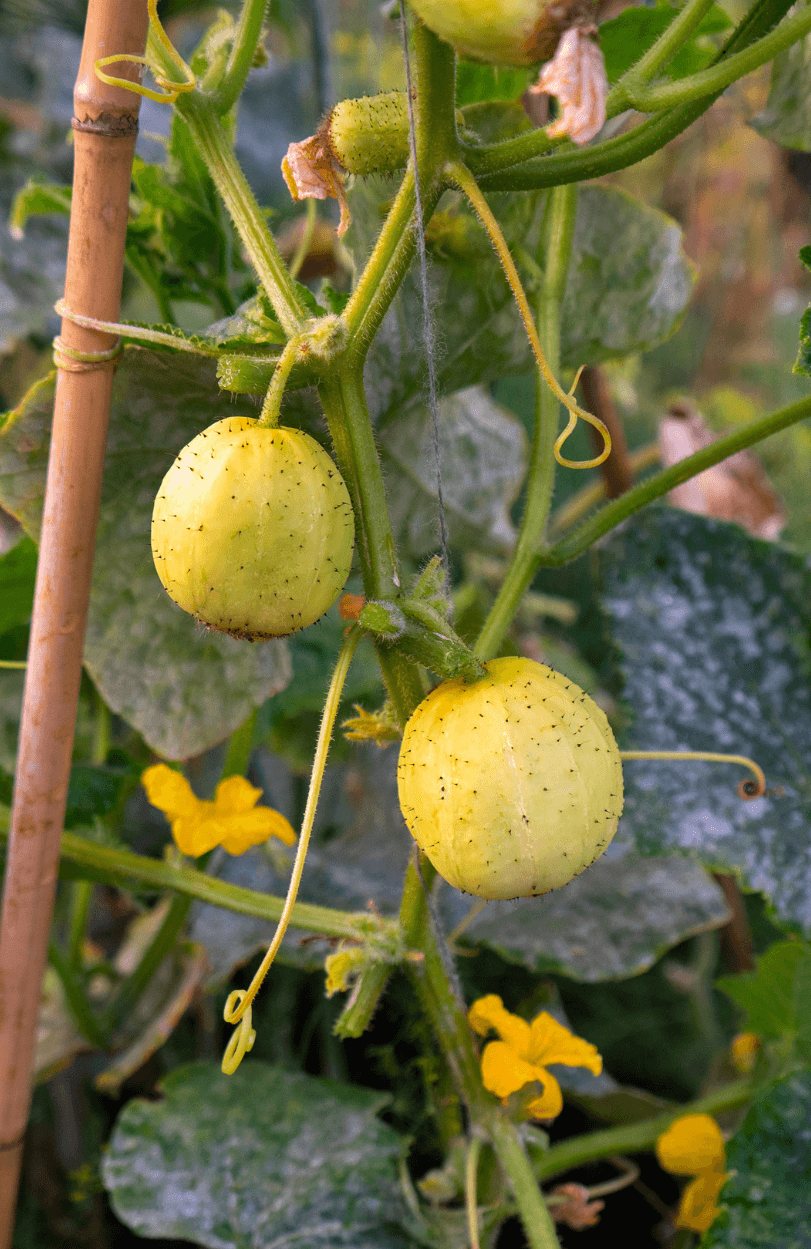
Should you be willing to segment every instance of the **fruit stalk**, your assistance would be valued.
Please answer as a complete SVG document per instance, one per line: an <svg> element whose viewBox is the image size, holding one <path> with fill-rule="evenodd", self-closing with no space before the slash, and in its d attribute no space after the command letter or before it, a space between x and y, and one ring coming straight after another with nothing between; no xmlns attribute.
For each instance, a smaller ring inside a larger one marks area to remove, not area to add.
<svg viewBox="0 0 811 1249"><path fill-rule="evenodd" d="M37 579L30 640L0 938L0 1247L10 1243L23 1137L30 1099L30 1077L40 996L55 889L72 749L113 376L112 361L77 360L75 355L111 351L111 335L73 325L67 318L63 323ZM144 51L148 11L144 0L91 0L74 94L74 177L65 294L68 308L114 322L118 318L131 173L140 100L132 92L100 83L92 67L112 47L137 56ZM135 80L136 68L125 63L120 72Z"/></svg>

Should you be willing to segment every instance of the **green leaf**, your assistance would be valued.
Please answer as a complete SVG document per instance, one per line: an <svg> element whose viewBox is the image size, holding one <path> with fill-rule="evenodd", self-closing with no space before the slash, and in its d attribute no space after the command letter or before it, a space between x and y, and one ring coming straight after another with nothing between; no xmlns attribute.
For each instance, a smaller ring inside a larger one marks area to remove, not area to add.
<svg viewBox="0 0 811 1249"><path fill-rule="evenodd" d="M798 941L774 943L758 961L756 972L722 977L715 984L747 1012L747 1029L767 1039L791 1038L800 1060L811 1062L811 947Z"/></svg>
<svg viewBox="0 0 811 1249"><path fill-rule="evenodd" d="M761 135L784 147L811 152L811 36L807 35L774 58L770 91L764 108L750 123ZM799 11L800 5L796 5L795 10Z"/></svg>
<svg viewBox="0 0 811 1249"><path fill-rule="evenodd" d="M683 252L681 230L671 218L612 187L588 186L580 190L570 272L562 313L562 359L569 368L644 351L668 338L680 325L695 282L695 268ZM435 214L428 226L432 302L441 349L437 363L440 388L444 393L532 368L531 353L513 299L487 236L468 210L456 205ZM372 412L385 420L398 418L421 396L424 385L424 345L421 304L416 274L412 266L371 350L364 376ZM492 197L490 202L520 268L532 270L543 218L545 193ZM359 262L364 262L381 223L381 186L371 179L364 184L357 180L349 195L353 219L345 241ZM532 294L532 275L526 281Z"/></svg>
<svg viewBox="0 0 811 1249"><path fill-rule="evenodd" d="M439 453L444 507L450 545L502 553L511 549L516 537L509 512L518 494L526 472L528 445L523 425L513 414L493 401L484 387L471 387L439 401ZM414 559L438 549L437 486L433 425L429 410L421 405L381 432L380 443L386 475L386 490L395 538Z"/></svg>
<svg viewBox="0 0 811 1249"><path fill-rule="evenodd" d="M616 188L587 186L580 189L572 257L561 316L562 332L561 347L563 364L573 368L642 352L668 339L681 324L698 272L683 250L682 231L673 219Z"/></svg>
<svg viewBox="0 0 811 1249"><path fill-rule="evenodd" d="M557 971L573 979L590 982L636 975L653 965L664 952L692 935L722 926L730 918L721 891L709 875L696 864L670 857L645 859L633 854L620 858L604 857L566 887L541 899L519 899L512 903L491 902L466 930L463 941L487 945L508 961L544 971Z"/></svg>
<svg viewBox="0 0 811 1249"><path fill-rule="evenodd" d="M13 237L21 238L29 219L34 216L54 214L64 216L70 216L72 189L67 185L44 181L40 175L32 178L18 191L13 200L8 225Z"/></svg>
<svg viewBox="0 0 811 1249"><path fill-rule="evenodd" d="M807 1182L811 1171L811 1072L802 1072L779 1080L762 1092L750 1109L742 1126L727 1147L727 1180L719 1198L721 1213L701 1241L701 1249L803 1249L807 1242L807 1229L811 1224L811 1188Z"/></svg>
<svg viewBox="0 0 811 1249"><path fill-rule="evenodd" d="M666 508L653 508L614 534L600 554L604 602L624 684L623 698L633 720L619 742L626 749L710 751L745 755L756 760L764 770L771 793L748 803L738 796L737 785L747 775L735 765L694 762L631 762L625 763L626 803L617 838L649 855L675 851L694 856L711 867L739 872L747 887L764 892L784 920L811 927L811 779L807 760L811 757L811 577L807 563L794 553L749 537L739 527Z"/></svg>
<svg viewBox="0 0 811 1249"><path fill-rule="evenodd" d="M14 626L27 624L30 619L33 602L37 557L37 548L35 543L28 538L24 538L17 545L0 558L0 636Z"/></svg>
<svg viewBox="0 0 811 1249"><path fill-rule="evenodd" d="M246 644L216 633L201 633L193 619L174 605L163 590L152 563L150 533L152 507L160 482L183 444L216 419L242 411L255 416L254 408L241 408L217 389L213 363L198 357L165 355L129 346L120 361L114 389L93 579L85 645L85 664L109 708L133 725L156 752L169 759L188 758L217 743L245 721L249 712L289 681L289 665L283 641ZM0 430L0 503L20 519L31 538L39 535L53 398L53 377L36 385Z"/></svg>
<svg viewBox="0 0 811 1249"><path fill-rule="evenodd" d="M811 376L811 305L801 317L800 334L800 341L798 357L793 369L795 373L806 376ZM799 256L806 269L811 270L811 246L805 246L800 249Z"/></svg>
<svg viewBox="0 0 811 1249"><path fill-rule="evenodd" d="M613 84L638 60L664 31L677 14L669 0L660 0L657 6L626 8L619 16L599 25L599 42L604 56L609 82ZM703 18L693 35L666 67L664 73L665 77L678 78L697 72L709 64L717 51L709 37L730 29L730 19L718 5L713 5Z"/></svg>
<svg viewBox="0 0 811 1249"><path fill-rule="evenodd" d="M119 1116L100 1168L116 1215L139 1235L151 1238L180 1238L213 1249L405 1249L409 1242L396 1226L405 1216L396 1181L396 1161L403 1145L399 1137L375 1117L388 1098L368 1090L274 1068L247 1057L239 1071L228 1077L212 1066L200 1064L177 1068L162 1082L163 1101L131 1100Z"/></svg>
<svg viewBox="0 0 811 1249"><path fill-rule="evenodd" d="M536 76L532 70L500 67L460 59L457 66L456 89L457 108L482 101L504 100L509 101L518 100Z"/></svg>

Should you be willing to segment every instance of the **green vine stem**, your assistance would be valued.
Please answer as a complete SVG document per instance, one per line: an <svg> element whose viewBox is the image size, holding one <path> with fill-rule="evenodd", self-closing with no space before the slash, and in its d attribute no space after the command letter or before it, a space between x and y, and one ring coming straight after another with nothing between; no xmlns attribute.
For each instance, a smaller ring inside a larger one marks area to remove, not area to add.
<svg viewBox="0 0 811 1249"><path fill-rule="evenodd" d="M620 80L609 95L609 103L614 104L616 98L618 104L622 97L625 84L631 81L638 83L649 82L671 60L697 28L704 16L713 5L714 0L687 0L682 9L676 14L657 40L653 44Z"/></svg>
<svg viewBox="0 0 811 1249"><path fill-rule="evenodd" d="M248 716L242 725L232 733L222 770L220 780L224 780L233 776L245 776L248 770L258 715L258 708L255 708Z"/></svg>
<svg viewBox="0 0 811 1249"><path fill-rule="evenodd" d="M468 1234L471 1249L481 1249L479 1234L479 1225L477 1195L478 1165L482 1142L478 1136L474 1136L470 1141L467 1154L465 1170L465 1191Z"/></svg>
<svg viewBox="0 0 811 1249"><path fill-rule="evenodd" d="M559 1249L559 1242L552 1217L541 1193L535 1172L515 1126L500 1109L491 1114L488 1126L491 1140L512 1189L527 1239L531 1249Z"/></svg>
<svg viewBox="0 0 811 1249"><path fill-rule="evenodd" d="M254 60L268 7L269 0L245 0L237 27L226 68L213 96L215 108L221 114L228 112L237 101Z"/></svg>
<svg viewBox="0 0 811 1249"><path fill-rule="evenodd" d="M160 925L142 957L130 975L122 982L108 1005L103 1017L104 1026L112 1030L126 1019L147 988L164 959L173 951L187 918L192 902L190 896L176 895L172 900Z"/></svg>
<svg viewBox="0 0 811 1249"><path fill-rule="evenodd" d="M453 86L455 79L453 51L424 26L418 23L413 31L417 86L415 109L416 144L424 225L429 221L446 187L443 170L448 163L459 158L460 148L456 131ZM353 359L363 360L414 256L416 241L413 218L416 204L413 163L410 163L372 253L344 312Z"/></svg>
<svg viewBox="0 0 811 1249"><path fill-rule="evenodd" d="M188 126L197 149L226 205L262 285L287 335L292 338L299 330L306 314L264 217L235 156L233 148L223 125L212 103L195 92L178 99L176 107Z"/></svg>
<svg viewBox="0 0 811 1249"><path fill-rule="evenodd" d="M740 450L754 445L804 419L811 417L811 395L747 425L736 431L718 439L707 447L647 479L618 498L608 503L538 558L538 563L553 566L563 565L588 550L596 541L639 510L662 497L675 487Z"/></svg>
<svg viewBox="0 0 811 1249"><path fill-rule="evenodd" d="M102 1050L108 1050L111 1045L111 1037L109 1029L98 1021L90 1007L78 974L58 948L55 942L50 942L48 949L48 960L58 976L62 986L68 1006L81 1032L93 1046Z"/></svg>
<svg viewBox="0 0 811 1249"><path fill-rule="evenodd" d="M551 503L555 471L553 448L557 436L559 419L559 403L540 375L536 373L536 416L525 506L518 537L507 572L474 648L477 657L487 660L496 654L537 566L537 554L543 541ZM575 186L564 186L550 191L544 241L545 262L543 280L538 303L537 325L539 338L552 373L556 375L560 367L560 313L570 261L576 212L577 194Z"/></svg>
<svg viewBox="0 0 811 1249"><path fill-rule="evenodd" d="M289 339L276 364L263 404L257 426L267 428L277 428L279 424L280 411L286 385L291 371L298 357L302 339L298 335Z"/></svg>
<svg viewBox="0 0 811 1249"><path fill-rule="evenodd" d="M71 884L70 903L70 924L68 950L68 959L71 969L77 973L81 971L84 959L83 952L87 922L93 890L93 882L87 881L76 881Z"/></svg>
<svg viewBox="0 0 811 1249"><path fill-rule="evenodd" d="M567 142L565 152L550 156L546 155L552 147L560 146L562 141L550 139L544 130L529 132L510 140L488 146L467 146L463 148L465 162L480 182L482 189L507 190L559 185L564 182L581 180L626 167L657 150L687 127L718 98L716 92L689 106L683 106L639 125L631 133L578 150ZM772 29L791 7L792 0L756 0L752 8L740 23L716 58L716 64L725 57L745 48ZM607 101L607 113L614 116L622 107L620 96L626 77L634 75L635 66L615 86ZM668 40L669 26L647 54L654 60L660 40Z"/></svg>
<svg viewBox="0 0 811 1249"><path fill-rule="evenodd" d="M413 231L410 226L415 207L415 200L413 171L409 169L404 176L369 258L345 307L343 317L348 331L349 351L364 360L376 332L407 270L414 253Z"/></svg>
<svg viewBox="0 0 811 1249"><path fill-rule="evenodd" d="M124 888L159 892L168 890L241 914L273 922L279 921L284 905L284 899L222 881L192 867L175 867L163 861L98 844L66 831L62 836L60 858L74 878L87 879ZM292 911L291 924L307 931L329 937L357 938L369 923L369 917L362 913L345 912L298 901ZM8 827L0 830L0 848L6 846Z"/></svg>
<svg viewBox="0 0 811 1249"><path fill-rule="evenodd" d="M540 1180L545 1180L581 1165L614 1155L641 1152L650 1149L674 1120L686 1115L705 1113L712 1116L746 1105L755 1091L754 1086L748 1078L728 1084L693 1102L678 1106L652 1118L567 1139L551 1147L535 1164L535 1175Z"/></svg>
<svg viewBox="0 0 811 1249"><path fill-rule="evenodd" d="M811 29L811 9L805 8L793 16L784 18L775 29L744 50L726 57L717 64L688 77L646 88L637 85L634 79L624 84L624 95L628 104L641 112L651 112L694 102L711 93L717 94L740 78L754 71L806 35Z"/></svg>

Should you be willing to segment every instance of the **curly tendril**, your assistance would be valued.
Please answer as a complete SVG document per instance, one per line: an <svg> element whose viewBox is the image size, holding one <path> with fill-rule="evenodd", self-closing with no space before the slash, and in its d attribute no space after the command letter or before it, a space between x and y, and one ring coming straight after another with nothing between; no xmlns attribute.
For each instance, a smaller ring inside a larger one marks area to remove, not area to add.
<svg viewBox="0 0 811 1249"><path fill-rule="evenodd" d="M446 170L447 175L459 188L467 198L488 235L500 262L522 320L538 369L546 384L555 396L569 411L569 422L554 444L554 454L558 463L567 468L584 469L598 467L609 457L612 447L611 436L605 424L597 417L579 406L572 397L582 369L578 373L571 391L567 394L554 376L546 360L527 298L514 262L500 227L474 177L466 167L460 163L449 166ZM604 447L598 456L584 461L571 461L561 455L561 448L576 426L578 417L590 424L600 432Z"/></svg>
<svg viewBox="0 0 811 1249"><path fill-rule="evenodd" d="M229 996L224 1007L224 1020L228 1023L236 1023L236 1027L226 1048L222 1061L221 1068L224 1074L234 1074L246 1052L252 1050L256 1037L256 1032L252 1025L252 1010L249 1004L241 1018L234 1018L246 995L246 990L235 990Z"/></svg>
<svg viewBox="0 0 811 1249"><path fill-rule="evenodd" d="M652 760L701 761L735 763L747 768L753 773L754 779L748 779L741 782L738 787L738 794L744 801L751 801L767 793L764 773L757 763L746 756L711 752L671 751L620 751L620 757L623 762L631 760Z"/></svg>
<svg viewBox="0 0 811 1249"><path fill-rule="evenodd" d="M196 77L174 47L162 26L157 13L157 0L148 0L148 10L151 32L183 75L184 80L180 82L167 77L145 57L133 54L116 54L98 59L93 66L98 78L106 84L124 89L161 103L174 104L180 94L196 89ZM125 79L103 73L100 67L121 62L133 63L150 69L161 92Z"/></svg>
<svg viewBox="0 0 811 1249"><path fill-rule="evenodd" d="M254 1033L250 1023L251 1005L277 953L289 924L302 876L332 733L346 676L357 644L362 634L359 626L353 625L347 631L331 680L325 704L310 780L309 790L295 859L284 905L273 939L247 991L237 990L229 994L224 1011L225 1022L238 1025L226 1049L222 1064L224 1074L232 1074L253 1044Z"/></svg>

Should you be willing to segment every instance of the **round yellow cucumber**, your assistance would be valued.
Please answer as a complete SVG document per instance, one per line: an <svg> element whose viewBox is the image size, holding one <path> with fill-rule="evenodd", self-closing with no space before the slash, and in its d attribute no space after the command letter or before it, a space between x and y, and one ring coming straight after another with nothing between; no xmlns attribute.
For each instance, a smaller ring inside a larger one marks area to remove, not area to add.
<svg viewBox="0 0 811 1249"><path fill-rule="evenodd" d="M499 65L526 66L551 58L562 34L571 27L590 25L605 0L410 0L411 6L428 27L453 46L462 56Z"/></svg>
<svg viewBox="0 0 811 1249"><path fill-rule="evenodd" d="M432 690L410 717L404 732L398 766L398 786L401 809L410 832L441 876L456 888L489 900L540 895L565 884L598 859L613 838L623 805L623 777L618 748L605 714L583 690L554 670L527 658L492 659L479 682L446 680Z"/></svg>
<svg viewBox="0 0 811 1249"><path fill-rule="evenodd" d="M283 636L311 625L330 607L342 589L350 569L354 538L353 514L347 488L332 459L309 434L293 429L262 427L247 417L229 417L208 427L182 449L163 480L153 508L152 549L157 572L172 600L211 628L248 640Z"/></svg>

